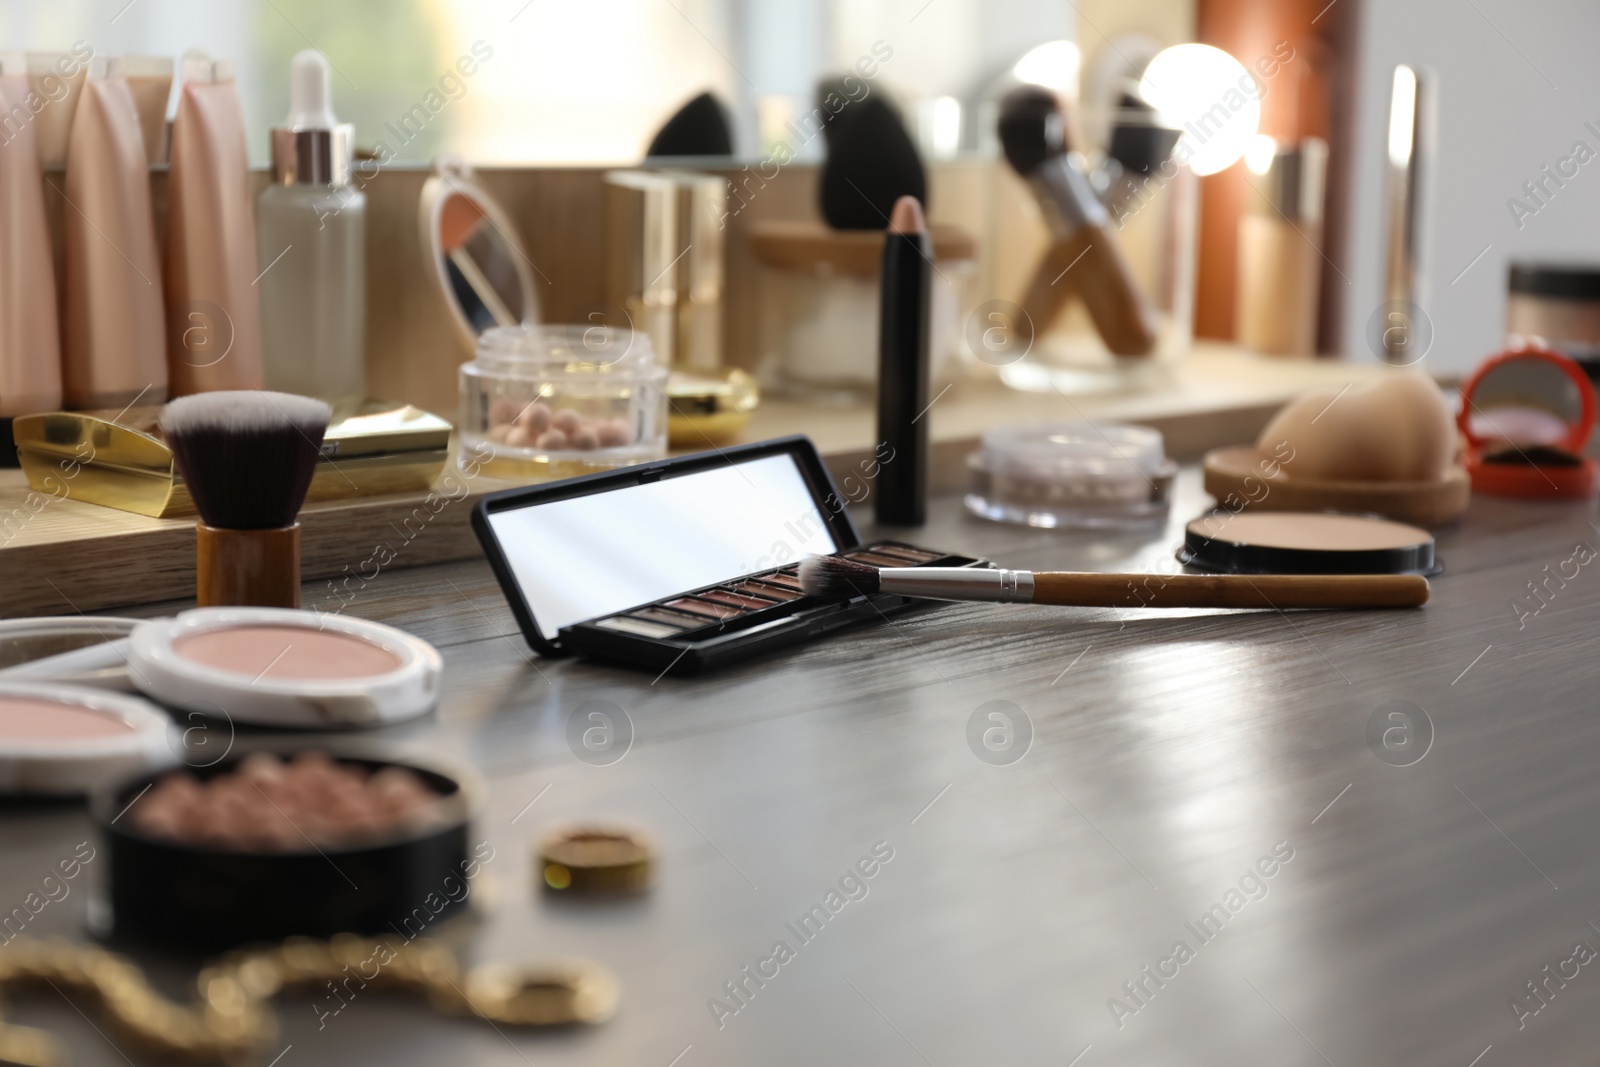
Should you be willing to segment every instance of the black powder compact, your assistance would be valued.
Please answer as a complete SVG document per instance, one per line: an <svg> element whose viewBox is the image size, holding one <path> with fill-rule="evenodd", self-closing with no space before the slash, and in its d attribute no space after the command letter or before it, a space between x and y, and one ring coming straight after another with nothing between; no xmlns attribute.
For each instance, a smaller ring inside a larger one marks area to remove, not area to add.
<svg viewBox="0 0 1600 1067"><path fill-rule="evenodd" d="M1374 516L1318 512L1229 511L1221 508L1188 522L1178 560L1194 570L1245 575L1370 575L1403 574L1437 575L1442 569L1431 533L1423 529Z"/></svg>
<svg viewBox="0 0 1600 1067"><path fill-rule="evenodd" d="M493 494L480 499L473 512L473 526L529 646L545 656L575 654L658 672L690 673L729 664L929 603L888 594L842 598L809 597L799 590L798 563L807 556L837 554L882 567L987 566L983 560L895 541L863 543L813 443L805 436L792 436Z"/></svg>

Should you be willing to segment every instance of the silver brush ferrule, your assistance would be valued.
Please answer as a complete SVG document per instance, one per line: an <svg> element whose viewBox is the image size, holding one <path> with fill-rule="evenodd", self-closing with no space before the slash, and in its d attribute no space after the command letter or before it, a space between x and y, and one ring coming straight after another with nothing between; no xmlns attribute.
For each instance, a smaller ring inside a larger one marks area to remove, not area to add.
<svg viewBox="0 0 1600 1067"><path fill-rule="evenodd" d="M917 598L1006 602L1032 602L1035 578L1030 571L977 568L917 568L885 568L879 571L881 592Z"/></svg>
<svg viewBox="0 0 1600 1067"><path fill-rule="evenodd" d="M1082 172L1072 163L1068 155L1064 153L1046 160L1028 176L1057 237L1065 237L1088 225L1105 227L1109 222L1109 215Z"/></svg>

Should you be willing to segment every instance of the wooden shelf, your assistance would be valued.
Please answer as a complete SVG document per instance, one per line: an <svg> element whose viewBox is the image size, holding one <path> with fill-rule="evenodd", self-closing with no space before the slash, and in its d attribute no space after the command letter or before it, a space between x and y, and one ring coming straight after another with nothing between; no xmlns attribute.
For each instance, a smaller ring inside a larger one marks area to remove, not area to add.
<svg viewBox="0 0 1600 1067"><path fill-rule="evenodd" d="M1000 424L1080 419L1142 423L1163 431L1171 455L1189 459L1212 447L1252 440L1279 406L1305 389L1367 383L1386 373L1383 367L1330 360L1264 360L1224 346L1201 344L1159 389L1074 397L1015 392L995 381L962 381L937 398L928 413L933 444L932 482L935 493L954 490L963 483L964 461L988 427ZM0 471L0 616L102 612L116 606L189 598L194 594L194 539L192 518L155 519L31 492L19 471ZM389 570L475 557L480 552L468 520L473 499L505 484L479 479L458 499L418 493L307 505L302 514L305 605L331 611L363 594ZM820 407L776 398L765 400L742 438L756 440L792 433L808 433L825 454L840 482L875 448L875 410L868 406Z"/></svg>

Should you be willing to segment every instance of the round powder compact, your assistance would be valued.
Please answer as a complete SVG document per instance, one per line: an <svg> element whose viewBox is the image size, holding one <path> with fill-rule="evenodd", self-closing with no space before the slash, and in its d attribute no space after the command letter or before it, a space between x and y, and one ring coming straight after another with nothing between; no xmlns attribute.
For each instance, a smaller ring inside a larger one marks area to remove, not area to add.
<svg viewBox="0 0 1600 1067"><path fill-rule="evenodd" d="M134 618L82 615L0 620L0 682L59 683L119 690L130 693L134 689L127 676L126 639L142 620Z"/></svg>
<svg viewBox="0 0 1600 1067"><path fill-rule="evenodd" d="M1184 546L1178 552L1179 561L1202 570L1240 574L1437 574L1442 568L1435 558L1433 537L1424 529L1380 518L1324 512L1280 512L1248 511L1236 513L1219 510L1188 522Z"/></svg>
<svg viewBox="0 0 1600 1067"><path fill-rule="evenodd" d="M354 618L298 610L230 607L197 609L140 625L133 633L129 653L130 674L136 687L166 705L233 722L303 728L376 725L413 718L437 704L441 658L430 644L392 627Z"/></svg>
<svg viewBox="0 0 1600 1067"><path fill-rule="evenodd" d="M141 698L101 690L59 685L12 683L0 685L0 794L70 796L84 793L106 779L173 761L168 742L172 724L170 718Z"/></svg>

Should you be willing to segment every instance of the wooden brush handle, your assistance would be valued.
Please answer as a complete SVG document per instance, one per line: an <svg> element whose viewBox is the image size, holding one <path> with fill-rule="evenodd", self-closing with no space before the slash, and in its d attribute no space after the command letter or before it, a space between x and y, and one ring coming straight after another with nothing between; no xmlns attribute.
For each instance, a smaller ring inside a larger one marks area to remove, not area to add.
<svg viewBox="0 0 1600 1067"><path fill-rule="evenodd" d="M1037 333L1045 333L1073 293L1081 297L1097 330L1109 350L1122 357L1149 355L1157 343L1155 316L1148 305L1114 236L1098 225L1087 224L1052 245L1036 270L1023 304Z"/></svg>
<svg viewBox="0 0 1600 1067"><path fill-rule="evenodd" d="M197 606L239 606L298 608L300 604L300 523L279 529L253 530L230 530L213 528L200 521L197 525Z"/></svg>
<svg viewBox="0 0 1600 1067"><path fill-rule="evenodd" d="M1033 603L1076 606L1174 608L1203 607L1240 608L1394 608L1422 606L1429 598L1429 582L1420 575L1196 575L1108 574L1065 572L1035 572Z"/></svg>

